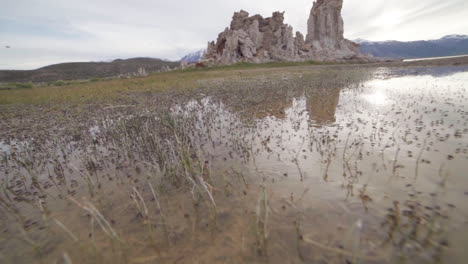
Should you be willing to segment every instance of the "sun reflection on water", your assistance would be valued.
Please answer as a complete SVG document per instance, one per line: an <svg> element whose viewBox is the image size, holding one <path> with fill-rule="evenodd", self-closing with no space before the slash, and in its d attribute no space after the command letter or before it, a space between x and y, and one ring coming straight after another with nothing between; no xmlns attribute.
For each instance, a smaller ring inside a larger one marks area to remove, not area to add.
<svg viewBox="0 0 468 264"><path fill-rule="evenodd" d="M383 105L387 103L388 102L388 98L386 94L382 91L381 90L377 90L373 93L364 95L365 99L370 103L376 105Z"/></svg>

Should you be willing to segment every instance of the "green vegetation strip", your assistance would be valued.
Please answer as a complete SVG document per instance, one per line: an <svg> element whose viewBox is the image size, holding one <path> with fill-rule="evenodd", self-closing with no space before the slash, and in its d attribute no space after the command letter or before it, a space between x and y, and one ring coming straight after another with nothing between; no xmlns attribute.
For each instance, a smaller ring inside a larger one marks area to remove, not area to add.
<svg viewBox="0 0 468 264"><path fill-rule="evenodd" d="M311 65L318 64L314 62L276 62L272 63L259 64L243 63L227 66L223 66L199 69L195 68L164 73L158 73L145 77L126 79L112 79L106 80L94 79L87 81L58 81L48 84L42 84L34 85L30 83L24 83L8 84L0 87L11 87L9 88L0 88L0 105L29 104L79 103L84 103L99 102L103 101L108 102L119 98L123 95L127 95L133 92L163 92L174 91L178 92L189 91L199 86L199 81L214 79L227 79L240 76L245 77L276 71L283 67L287 67Z"/></svg>

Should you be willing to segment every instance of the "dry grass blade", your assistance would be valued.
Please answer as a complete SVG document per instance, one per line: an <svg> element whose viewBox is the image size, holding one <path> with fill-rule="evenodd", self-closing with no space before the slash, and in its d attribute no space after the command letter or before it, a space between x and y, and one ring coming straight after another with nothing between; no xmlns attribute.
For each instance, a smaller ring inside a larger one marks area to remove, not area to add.
<svg viewBox="0 0 468 264"><path fill-rule="evenodd" d="M85 201L82 203L79 202L72 197L69 197L69 201L70 200L83 209L89 213L96 221L103 231L106 234L110 237L119 241L120 242L122 242L119 236L116 231L112 228L110 224L104 217L89 201Z"/></svg>
<svg viewBox="0 0 468 264"><path fill-rule="evenodd" d="M66 227L63 223L56 219L54 219L54 222L61 228L71 237L74 242L78 241L78 238Z"/></svg>
<svg viewBox="0 0 468 264"><path fill-rule="evenodd" d="M133 187L133 190L135 194L136 194L140 201L143 207L143 211L145 216L148 217L148 209L144 200L140 193L136 188L137 187ZM139 203L135 200L135 203L137 203L137 207L139 207Z"/></svg>
<svg viewBox="0 0 468 264"><path fill-rule="evenodd" d="M63 256L64 263L67 264L71 264L73 263L70 257L67 252L64 252L62 256Z"/></svg>

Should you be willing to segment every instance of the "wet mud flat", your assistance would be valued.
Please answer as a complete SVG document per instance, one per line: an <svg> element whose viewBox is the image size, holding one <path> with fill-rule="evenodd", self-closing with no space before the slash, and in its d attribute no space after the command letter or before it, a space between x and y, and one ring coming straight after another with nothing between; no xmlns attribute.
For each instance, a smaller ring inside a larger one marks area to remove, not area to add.
<svg viewBox="0 0 468 264"><path fill-rule="evenodd" d="M468 230L468 177L468 73L463 65L403 67L359 67L345 66L310 68L277 69L250 74L240 71L235 77L200 80L198 88L187 92L159 93L142 92L123 94L119 102L102 105L27 105L3 107L0 135L0 263L363 263L464 263Z"/></svg>

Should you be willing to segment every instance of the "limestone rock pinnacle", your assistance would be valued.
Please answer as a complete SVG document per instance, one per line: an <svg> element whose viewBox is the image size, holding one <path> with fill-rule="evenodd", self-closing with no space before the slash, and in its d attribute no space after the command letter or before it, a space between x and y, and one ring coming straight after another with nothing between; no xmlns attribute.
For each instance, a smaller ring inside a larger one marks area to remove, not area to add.
<svg viewBox="0 0 468 264"><path fill-rule="evenodd" d="M341 12L344 0L317 0L313 5L308 22L308 31L306 37L298 31L295 35L292 27L284 23L284 12L273 12L272 17L264 18L259 15L251 16L244 10L234 13L230 27L223 32L219 34L217 41L209 43L204 59L212 61L216 64L230 64L240 62L254 62L258 63L272 61L303 61L307 60L330 61L357 59L366 59L359 51L359 45L343 38L344 27Z"/></svg>

